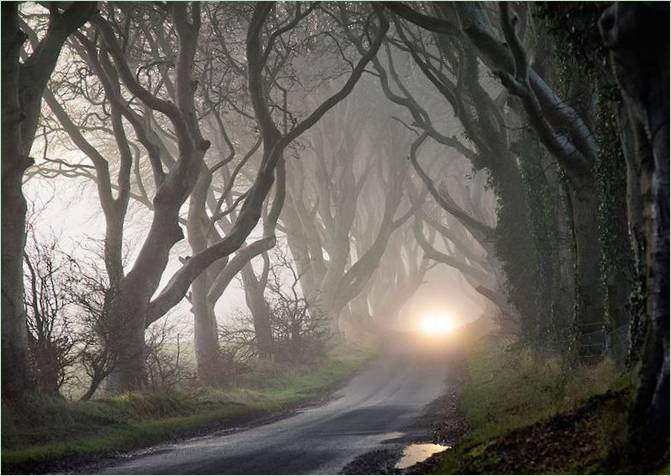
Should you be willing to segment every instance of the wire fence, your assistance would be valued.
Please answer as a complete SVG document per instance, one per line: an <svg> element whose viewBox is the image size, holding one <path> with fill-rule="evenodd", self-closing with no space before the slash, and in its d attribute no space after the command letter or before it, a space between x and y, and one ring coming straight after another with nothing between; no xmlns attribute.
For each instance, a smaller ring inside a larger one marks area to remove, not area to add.
<svg viewBox="0 0 671 476"><path fill-rule="evenodd" d="M608 330L602 323L596 324L588 324L581 325L577 336L573 340L580 354L587 357L603 357L611 353L615 350L622 350L628 348L630 339L630 326L626 324L612 330ZM589 332L579 332L589 325L600 326L599 328Z"/></svg>
<svg viewBox="0 0 671 476"><path fill-rule="evenodd" d="M610 355L615 352L627 354L631 337L631 331L630 326L626 324L612 330L608 330L604 322L598 323L583 323L563 338L557 338L556 336L552 339L552 345L557 348L572 349L577 350L580 355L589 359L593 358L596 359ZM504 341L510 344L519 341L519 334L502 332L498 334ZM583 331L591 327L595 329L588 332Z"/></svg>

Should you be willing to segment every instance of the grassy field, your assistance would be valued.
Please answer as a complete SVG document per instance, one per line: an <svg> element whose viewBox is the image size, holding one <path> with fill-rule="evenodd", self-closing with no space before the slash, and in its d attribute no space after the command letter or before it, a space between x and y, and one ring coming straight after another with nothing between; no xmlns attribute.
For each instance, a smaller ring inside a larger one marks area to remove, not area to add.
<svg viewBox="0 0 671 476"><path fill-rule="evenodd" d="M523 350L511 350L489 339L482 339L469 351L467 376L460 392L460 405L469 430L454 448L440 455L433 472L437 474L548 474L553 473L574 474L617 471L626 428L626 410L631 390L631 375L619 373L610 360L594 366L570 369L556 360L539 361Z"/></svg>
<svg viewBox="0 0 671 476"><path fill-rule="evenodd" d="M338 347L313 365L295 367L269 363L257 365L253 371L240 378L237 387L225 390L202 389L189 394L166 391L158 393L132 393L110 398L84 402L41 397L30 398L21 408L2 407L2 473L42 471L79 463L176 438L201 433L211 429L221 428L275 412L286 410L324 395L348 377L376 353L374 346L360 347Z"/></svg>

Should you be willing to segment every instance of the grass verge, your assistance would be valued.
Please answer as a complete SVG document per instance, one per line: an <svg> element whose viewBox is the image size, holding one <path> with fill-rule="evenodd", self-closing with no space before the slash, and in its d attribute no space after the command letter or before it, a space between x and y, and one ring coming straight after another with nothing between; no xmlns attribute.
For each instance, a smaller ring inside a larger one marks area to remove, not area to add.
<svg viewBox="0 0 671 476"><path fill-rule="evenodd" d="M36 396L28 399L21 407L10 408L2 404L2 473L40 472L67 467L74 462L80 463L181 437L188 436L236 424L275 412L287 410L324 395L351 375L377 352L373 346L360 347L336 347L329 355L309 366L292 366L269 363L260 364L251 372L240 379L236 387L227 390L203 389L191 394L167 391L159 393L130 393L111 398L82 402Z"/></svg>
<svg viewBox="0 0 671 476"><path fill-rule="evenodd" d="M484 339L472 348L468 356L467 378L460 391L460 404L468 429L456 446L437 457L432 468L433 474L561 474L608 473L618 471L619 451L623 446L626 427L626 412L631 390L631 376L621 374L610 361L605 361L594 366L569 369L557 360L540 360L524 350L510 350L490 339Z"/></svg>

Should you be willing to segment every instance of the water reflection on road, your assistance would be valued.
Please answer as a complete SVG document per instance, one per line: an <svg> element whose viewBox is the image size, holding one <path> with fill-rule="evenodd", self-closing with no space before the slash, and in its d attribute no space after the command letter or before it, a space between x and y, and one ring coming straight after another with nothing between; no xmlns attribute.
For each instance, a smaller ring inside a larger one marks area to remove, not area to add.
<svg viewBox="0 0 671 476"><path fill-rule="evenodd" d="M405 469L416 464L424 461L433 455L444 451L451 448L450 446L428 443L416 443L407 446L403 451L401 458L394 466L398 469Z"/></svg>

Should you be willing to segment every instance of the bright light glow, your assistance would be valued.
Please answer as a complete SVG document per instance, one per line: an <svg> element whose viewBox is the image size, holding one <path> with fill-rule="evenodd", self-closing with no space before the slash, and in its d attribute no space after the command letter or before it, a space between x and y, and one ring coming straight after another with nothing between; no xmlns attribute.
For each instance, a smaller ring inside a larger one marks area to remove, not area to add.
<svg viewBox="0 0 671 476"><path fill-rule="evenodd" d="M420 328L423 333L429 335L434 335L447 334L453 331L456 326L454 319L448 313L431 313L433 314L428 314L423 317L420 322Z"/></svg>

